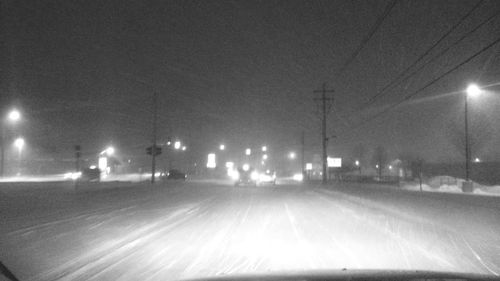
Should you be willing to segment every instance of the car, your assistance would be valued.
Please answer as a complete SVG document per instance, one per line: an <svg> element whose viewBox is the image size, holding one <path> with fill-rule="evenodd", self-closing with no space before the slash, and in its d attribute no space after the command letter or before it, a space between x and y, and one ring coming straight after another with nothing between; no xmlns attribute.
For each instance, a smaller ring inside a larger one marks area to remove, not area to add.
<svg viewBox="0 0 500 281"><path fill-rule="evenodd" d="M242 168L239 168L236 173L234 177L235 181L234 185L236 186L243 185L250 185L257 186L258 182L258 173L256 170L246 167Z"/></svg>
<svg viewBox="0 0 500 281"><path fill-rule="evenodd" d="M85 182L99 182L101 178L101 173L102 171L98 168L93 167L89 167L82 170L81 176L77 179L80 181Z"/></svg>
<svg viewBox="0 0 500 281"><path fill-rule="evenodd" d="M265 172L259 173L258 182L258 184L269 184L276 185L276 173L275 171L267 170Z"/></svg>
<svg viewBox="0 0 500 281"><path fill-rule="evenodd" d="M187 179L187 175L184 173L176 169L170 169L166 175L166 179L169 180L185 180Z"/></svg>

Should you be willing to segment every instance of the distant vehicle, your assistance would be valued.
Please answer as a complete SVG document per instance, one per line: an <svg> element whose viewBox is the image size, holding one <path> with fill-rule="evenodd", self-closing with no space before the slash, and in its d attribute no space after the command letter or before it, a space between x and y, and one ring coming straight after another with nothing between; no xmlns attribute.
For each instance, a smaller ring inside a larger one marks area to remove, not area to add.
<svg viewBox="0 0 500 281"><path fill-rule="evenodd" d="M239 168L235 176L235 186L244 185L252 185L257 186L258 182L258 172L253 169L247 167L246 169L242 168Z"/></svg>
<svg viewBox="0 0 500 281"><path fill-rule="evenodd" d="M101 177L101 170L98 168L85 168L84 170L83 168L81 175L79 179L80 181L91 182L99 182Z"/></svg>
<svg viewBox="0 0 500 281"><path fill-rule="evenodd" d="M185 180L187 179L187 175L184 173L180 171L175 169L170 169L172 170L169 170L166 176L166 179L169 180Z"/></svg>
<svg viewBox="0 0 500 281"><path fill-rule="evenodd" d="M258 180L258 184L270 184L275 185L276 183L276 173L275 171L267 170L264 172L259 174Z"/></svg>

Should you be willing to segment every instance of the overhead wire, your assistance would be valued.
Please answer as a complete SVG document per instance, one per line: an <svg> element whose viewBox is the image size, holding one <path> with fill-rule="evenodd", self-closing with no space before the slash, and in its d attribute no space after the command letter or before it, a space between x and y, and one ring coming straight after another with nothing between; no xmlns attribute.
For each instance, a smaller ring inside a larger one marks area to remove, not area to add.
<svg viewBox="0 0 500 281"><path fill-rule="evenodd" d="M378 17L376 21L368 33L363 39L355 50L347 60L346 60L337 73L337 76L340 76L354 60L360 53L364 47L377 31L382 24L388 16L394 7L397 2L397 0L392 0L390 1L389 1L384 10L382 14Z"/></svg>
<svg viewBox="0 0 500 281"><path fill-rule="evenodd" d="M500 42L500 36L498 38L469 57L463 61L426 84L420 88L410 94L406 96L401 100L391 105L390 105L380 112L362 121L353 127L352 127L347 131L353 131L362 127L381 117L381 116L385 114L407 101L419 94L423 91L443 78L480 55ZM343 133L348 132L344 131Z"/></svg>
<svg viewBox="0 0 500 281"><path fill-rule="evenodd" d="M437 46L463 23L485 0L480 0L446 32L436 41L423 53L411 64L404 70L399 74L390 82L369 99L363 107L365 108L370 105L373 104L376 99L384 95L388 89L394 85L400 79L406 75L408 71L420 62L424 58Z"/></svg>

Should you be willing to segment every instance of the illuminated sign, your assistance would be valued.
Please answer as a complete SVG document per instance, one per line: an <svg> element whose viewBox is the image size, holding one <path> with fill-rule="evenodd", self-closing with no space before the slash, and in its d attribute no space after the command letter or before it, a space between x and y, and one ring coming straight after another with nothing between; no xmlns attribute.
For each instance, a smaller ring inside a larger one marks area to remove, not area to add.
<svg viewBox="0 0 500 281"><path fill-rule="evenodd" d="M328 167L335 167L337 168L342 166L342 160L343 159L339 158L328 157L327 159L327 163Z"/></svg>
<svg viewBox="0 0 500 281"><path fill-rule="evenodd" d="M216 168L216 155L214 153L210 153L209 155L208 153L207 164L207 168Z"/></svg>

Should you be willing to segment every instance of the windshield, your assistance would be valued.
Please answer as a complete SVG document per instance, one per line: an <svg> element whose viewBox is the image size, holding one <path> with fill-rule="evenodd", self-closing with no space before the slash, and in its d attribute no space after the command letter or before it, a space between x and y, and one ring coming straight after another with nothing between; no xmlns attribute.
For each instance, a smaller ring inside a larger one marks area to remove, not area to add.
<svg viewBox="0 0 500 281"><path fill-rule="evenodd" d="M1 62L0 81L0 262L20 280L172 280L224 276L288 274L372 272L374 276L394 271L480 274L498 277L500 273L500 73L500 0L435 1L427 0L334 1L312 0L236 0L232 1L180 0L155 1L121 0L84 1L76 0L0 1Z"/></svg>

